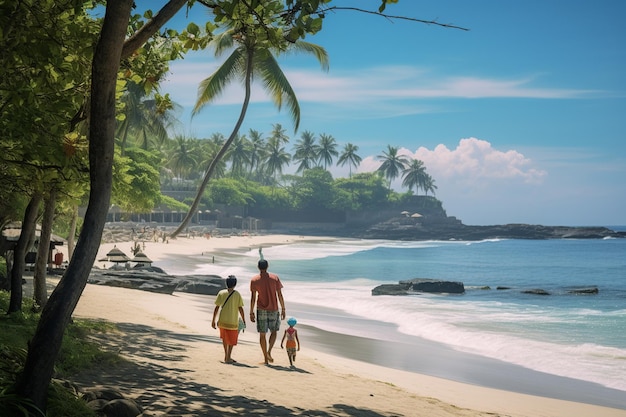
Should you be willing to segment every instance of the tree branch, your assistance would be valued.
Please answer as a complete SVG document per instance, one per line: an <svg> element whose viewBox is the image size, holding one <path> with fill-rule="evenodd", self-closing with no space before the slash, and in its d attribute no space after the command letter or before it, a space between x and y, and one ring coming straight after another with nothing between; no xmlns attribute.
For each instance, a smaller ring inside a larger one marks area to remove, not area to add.
<svg viewBox="0 0 626 417"><path fill-rule="evenodd" d="M180 10L187 0L170 0L151 20L124 42L121 59L123 60L129 58L135 50L139 48Z"/></svg>
<svg viewBox="0 0 626 417"><path fill-rule="evenodd" d="M331 11L347 10L370 14L378 16L383 17L390 20L403 20L421 23L429 25L434 25L446 28L456 29L464 31L469 31L470 29L451 24L441 23L435 20L427 20L403 16L389 15L384 13L353 7L331 6L332 7L325 8L321 11L324 13Z"/></svg>

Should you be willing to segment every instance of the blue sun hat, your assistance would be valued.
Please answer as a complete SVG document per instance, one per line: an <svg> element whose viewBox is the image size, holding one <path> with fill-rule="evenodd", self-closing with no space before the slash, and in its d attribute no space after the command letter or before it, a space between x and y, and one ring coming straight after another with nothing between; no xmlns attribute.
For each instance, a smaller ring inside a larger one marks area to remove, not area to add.
<svg viewBox="0 0 626 417"><path fill-rule="evenodd" d="M297 320L293 317L291 317L287 320L287 324L292 327L296 325L297 324Z"/></svg>

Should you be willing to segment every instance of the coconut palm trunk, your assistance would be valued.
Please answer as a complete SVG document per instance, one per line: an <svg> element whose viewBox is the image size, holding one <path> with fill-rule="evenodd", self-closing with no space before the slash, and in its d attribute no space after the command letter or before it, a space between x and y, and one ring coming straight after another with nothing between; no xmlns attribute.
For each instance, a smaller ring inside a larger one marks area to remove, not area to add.
<svg viewBox="0 0 626 417"><path fill-rule="evenodd" d="M202 196L214 171L232 143L237 136L245 117L249 104L251 93L251 87L253 68L253 57L254 51L250 48L247 52L247 64L244 84L245 86L245 96L239 117L231 134L220 150L210 164L206 171L202 182L199 187L195 198L187 214L179 226L170 236L174 238L183 231L185 230L197 211Z"/></svg>

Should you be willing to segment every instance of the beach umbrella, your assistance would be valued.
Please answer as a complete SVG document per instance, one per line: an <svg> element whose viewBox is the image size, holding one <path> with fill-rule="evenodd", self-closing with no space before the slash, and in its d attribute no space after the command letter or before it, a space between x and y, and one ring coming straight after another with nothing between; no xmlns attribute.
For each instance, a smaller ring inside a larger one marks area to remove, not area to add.
<svg viewBox="0 0 626 417"><path fill-rule="evenodd" d="M403 211L402 210L401 215L406 216L408 216L410 213L407 211Z"/></svg>
<svg viewBox="0 0 626 417"><path fill-rule="evenodd" d="M121 263L125 262L130 261L130 258L122 251L115 246L106 254L106 258L105 261L107 261L115 263Z"/></svg>
<svg viewBox="0 0 626 417"><path fill-rule="evenodd" d="M413 218L417 218L422 217L422 215L418 213L414 213L410 216Z"/></svg>
<svg viewBox="0 0 626 417"><path fill-rule="evenodd" d="M154 262L146 256L142 251L138 251L135 255L133 259L130 261L140 263L146 263L148 264Z"/></svg>

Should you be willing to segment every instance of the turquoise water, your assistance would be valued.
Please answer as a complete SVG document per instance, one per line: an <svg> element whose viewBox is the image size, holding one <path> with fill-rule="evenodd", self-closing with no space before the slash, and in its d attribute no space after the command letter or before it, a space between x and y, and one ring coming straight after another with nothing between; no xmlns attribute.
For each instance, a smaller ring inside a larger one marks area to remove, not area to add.
<svg viewBox="0 0 626 417"><path fill-rule="evenodd" d="M263 253L270 262L270 269L282 278L286 301L307 305L340 309L351 315L396 325L398 332L446 344L454 349L504 361L542 372L594 382L608 387L626 391L626 257L626 239L599 240L492 240L477 242L411 242L348 240L320 243L300 243L264 248ZM371 296L371 290L378 285L412 278L430 278L463 282L467 290L464 295ZM258 252L253 250L246 254L251 261L242 267L240 257L219 265L201 265L194 273L236 274L240 279L239 288L247 288L247 281L255 271ZM368 333L366 328L353 328L339 318L319 316L311 325L327 330L374 338L385 336ZM600 293L593 295L573 295L567 291L581 287L598 287ZM523 294L522 290L538 288L548 291L549 296ZM497 286L509 287L509 290L496 290Z"/></svg>

